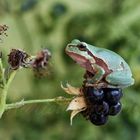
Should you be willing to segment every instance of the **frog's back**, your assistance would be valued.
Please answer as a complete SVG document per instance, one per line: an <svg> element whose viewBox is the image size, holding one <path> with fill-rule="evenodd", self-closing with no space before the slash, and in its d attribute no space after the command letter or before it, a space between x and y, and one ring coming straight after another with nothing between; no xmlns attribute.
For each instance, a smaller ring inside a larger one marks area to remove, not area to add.
<svg viewBox="0 0 140 140"><path fill-rule="evenodd" d="M109 69L116 70L120 70L118 69L123 70L121 69L125 70L126 70L131 73L131 71L128 65L122 57L116 53L107 49L102 48L94 47L94 50L96 49L96 57L101 58L99 59L104 59L104 62L111 68ZM95 51L93 51L94 53Z"/></svg>

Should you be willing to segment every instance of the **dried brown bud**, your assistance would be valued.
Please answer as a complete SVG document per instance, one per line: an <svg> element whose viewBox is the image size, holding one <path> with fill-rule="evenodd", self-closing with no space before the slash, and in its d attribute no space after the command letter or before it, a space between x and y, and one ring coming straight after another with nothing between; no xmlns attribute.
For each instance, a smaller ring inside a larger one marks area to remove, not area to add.
<svg viewBox="0 0 140 140"><path fill-rule="evenodd" d="M43 49L45 50L40 51L37 55L32 65L33 67L33 68L37 69L44 68L48 65L48 62L51 56L51 54L49 50L47 49Z"/></svg>
<svg viewBox="0 0 140 140"><path fill-rule="evenodd" d="M43 49L45 50L40 51L37 55L35 59L33 60L32 64L33 70L36 76L39 77L43 77L47 75L48 75L49 71L48 73L48 66L49 60L51 56L51 55L50 51L47 49Z"/></svg>
<svg viewBox="0 0 140 140"><path fill-rule="evenodd" d="M0 35L4 35L7 36L6 32L8 28L8 26L6 25L0 25Z"/></svg>
<svg viewBox="0 0 140 140"><path fill-rule="evenodd" d="M10 63L11 69L15 70L19 68L20 66L25 67L27 66L27 59L29 56L27 53L21 50L17 49L12 49L9 55L7 56L9 56L8 61L9 65Z"/></svg>

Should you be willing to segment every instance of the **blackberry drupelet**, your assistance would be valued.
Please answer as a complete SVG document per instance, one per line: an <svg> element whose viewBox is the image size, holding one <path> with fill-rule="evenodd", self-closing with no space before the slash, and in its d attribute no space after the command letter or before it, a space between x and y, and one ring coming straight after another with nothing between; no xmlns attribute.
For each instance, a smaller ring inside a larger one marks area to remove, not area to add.
<svg viewBox="0 0 140 140"><path fill-rule="evenodd" d="M105 99L109 104L113 105L117 104L123 95L122 93L122 89L118 88L105 88L103 89L105 94Z"/></svg>
<svg viewBox="0 0 140 140"><path fill-rule="evenodd" d="M96 125L103 125L107 122L108 118L108 116L106 115L101 114L103 115L97 115L99 114L92 113L89 117L90 122Z"/></svg>
<svg viewBox="0 0 140 140"><path fill-rule="evenodd" d="M121 111L121 106L122 106L120 102L119 102L115 105L113 105L109 106L109 115L115 116L116 115Z"/></svg>
<svg viewBox="0 0 140 140"><path fill-rule="evenodd" d="M84 90L85 96L87 99L91 104L96 103L102 102L104 97L104 91L101 89L96 89L93 87L85 87Z"/></svg>
<svg viewBox="0 0 140 140"><path fill-rule="evenodd" d="M108 102L107 104L104 100L102 103L93 105L94 110L96 114L100 115L104 114L102 115L107 115L109 111L109 107Z"/></svg>

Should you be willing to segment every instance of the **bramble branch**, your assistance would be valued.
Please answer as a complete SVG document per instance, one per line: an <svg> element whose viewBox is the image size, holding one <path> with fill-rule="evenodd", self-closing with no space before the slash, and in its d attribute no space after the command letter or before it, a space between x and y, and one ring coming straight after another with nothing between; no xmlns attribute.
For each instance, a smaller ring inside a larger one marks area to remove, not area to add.
<svg viewBox="0 0 140 140"><path fill-rule="evenodd" d="M19 108L25 105L31 104L42 103L67 103L71 101L73 99L71 98L66 98L61 96L59 97L58 97L50 99L44 99L32 100L28 100L26 101L22 100L18 102L7 104L6 103L6 108L5 109L7 110L12 109Z"/></svg>

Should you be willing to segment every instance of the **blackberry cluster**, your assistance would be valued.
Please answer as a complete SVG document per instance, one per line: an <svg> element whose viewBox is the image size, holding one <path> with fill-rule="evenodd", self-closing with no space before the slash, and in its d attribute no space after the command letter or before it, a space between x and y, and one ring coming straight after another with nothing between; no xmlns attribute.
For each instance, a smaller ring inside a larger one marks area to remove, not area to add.
<svg viewBox="0 0 140 140"><path fill-rule="evenodd" d="M88 109L87 110L83 112L83 115L88 118L91 122L92 123L96 125L102 125L106 123L108 119L108 116L114 116L118 114L121 110L121 105L120 100L123 94L122 91L122 89L116 88L105 88L97 89L93 87L84 87L83 85L83 91L88 107Z"/></svg>

